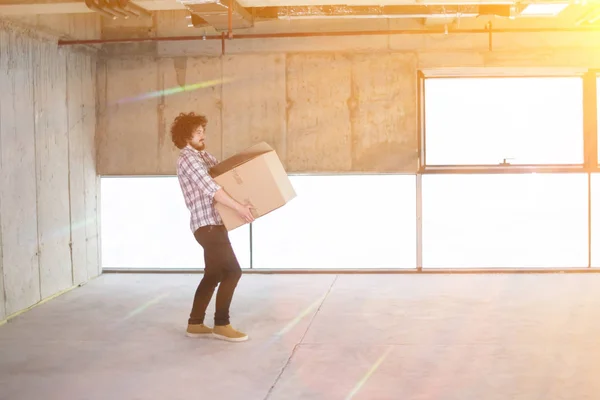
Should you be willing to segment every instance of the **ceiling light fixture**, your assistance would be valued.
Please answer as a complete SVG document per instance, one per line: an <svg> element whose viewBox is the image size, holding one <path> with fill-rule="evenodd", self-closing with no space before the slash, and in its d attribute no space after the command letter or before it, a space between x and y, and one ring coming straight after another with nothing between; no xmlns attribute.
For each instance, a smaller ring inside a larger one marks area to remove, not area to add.
<svg viewBox="0 0 600 400"><path fill-rule="evenodd" d="M556 16L569 6L569 3L539 3L535 4L530 4L526 6L521 13L522 16Z"/></svg>

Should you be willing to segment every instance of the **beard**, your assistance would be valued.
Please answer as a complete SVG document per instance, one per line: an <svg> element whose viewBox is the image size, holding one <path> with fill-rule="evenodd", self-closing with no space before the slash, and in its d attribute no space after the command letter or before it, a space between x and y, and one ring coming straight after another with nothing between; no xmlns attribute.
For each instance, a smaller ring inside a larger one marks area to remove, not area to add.
<svg viewBox="0 0 600 400"><path fill-rule="evenodd" d="M195 149L199 151L203 151L205 149L205 145L204 143L200 144L190 143L191 146Z"/></svg>

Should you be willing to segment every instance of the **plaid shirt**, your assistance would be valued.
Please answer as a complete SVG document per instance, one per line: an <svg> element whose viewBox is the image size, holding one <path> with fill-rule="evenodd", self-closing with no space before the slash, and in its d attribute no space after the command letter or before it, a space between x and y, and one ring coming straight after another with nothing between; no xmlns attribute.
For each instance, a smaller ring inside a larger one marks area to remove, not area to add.
<svg viewBox="0 0 600 400"><path fill-rule="evenodd" d="M212 178L209 173L209 169L218 163L215 157L205 151L198 151L189 146L187 146L181 150L177 165L177 170L178 178L183 194L185 202L191 214L190 227L193 233L202 226L213 225L221 225L222 221L214 206L214 195L221 188Z"/></svg>

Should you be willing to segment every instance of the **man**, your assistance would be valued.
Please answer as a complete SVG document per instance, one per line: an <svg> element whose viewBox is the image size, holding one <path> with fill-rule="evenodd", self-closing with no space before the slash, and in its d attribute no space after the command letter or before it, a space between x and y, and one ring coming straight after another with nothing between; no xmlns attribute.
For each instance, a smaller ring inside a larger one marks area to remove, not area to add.
<svg viewBox="0 0 600 400"><path fill-rule="evenodd" d="M248 224L254 220L250 206L241 204L231 198L210 176L209 169L217 164L217 160L205 150L205 128L208 120L202 115L188 114L181 113L174 121L171 127L172 142L181 150L177 166L177 174L186 204L191 214L190 226L196 240L204 249L205 270L204 275L196 291L187 329L187 336L198 337L212 336L223 340L239 342L247 340L247 335L234 329L230 324L229 310L234 292L241 275L241 269L230 243L227 230L214 206L215 201L234 209ZM219 282L217 294L213 329L203 324L207 307Z"/></svg>

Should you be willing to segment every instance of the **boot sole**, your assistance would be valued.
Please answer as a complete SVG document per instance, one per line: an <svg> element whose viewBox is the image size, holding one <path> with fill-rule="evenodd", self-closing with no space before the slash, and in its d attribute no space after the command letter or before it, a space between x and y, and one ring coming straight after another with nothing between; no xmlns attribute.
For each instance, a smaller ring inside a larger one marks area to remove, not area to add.
<svg viewBox="0 0 600 400"><path fill-rule="evenodd" d="M248 340L248 336L243 337L239 338L231 338L213 333L212 336L217 339L232 342L241 342L246 341Z"/></svg>

